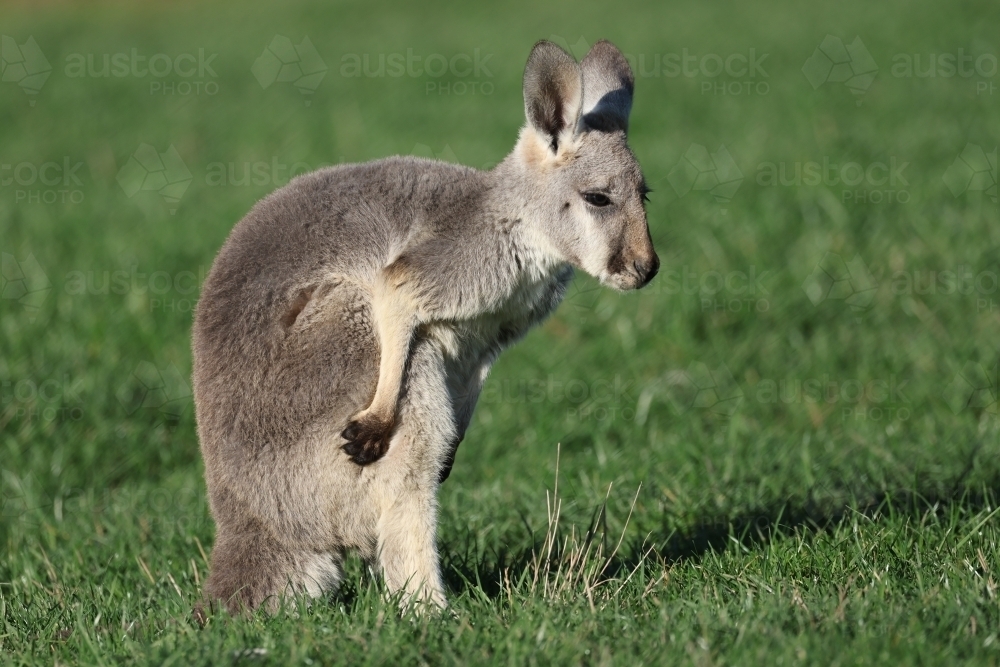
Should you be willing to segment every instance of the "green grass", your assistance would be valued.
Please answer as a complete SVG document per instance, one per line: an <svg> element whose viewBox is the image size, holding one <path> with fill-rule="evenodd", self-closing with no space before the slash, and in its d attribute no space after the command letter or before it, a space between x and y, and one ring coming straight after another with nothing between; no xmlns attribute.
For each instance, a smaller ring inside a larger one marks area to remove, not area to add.
<svg viewBox="0 0 1000 667"><path fill-rule="evenodd" d="M33 36L53 71L31 97L14 82L0 82L0 224L4 260L0 352L0 664L315 664L993 664L1000 663L998 361L1000 354L1000 214L980 180L964 193L956 159L969 143L993 152L1000 137L995 4L756 2L725 8L693 3L588 2L567 9L535 3L396 7L291 3L228 8L204 3L141 6L13 3L0 9L2 32L19 47ZM191 312L200 279L233 224L290 169L417 152L484 166L502 159L523 120L519 77L532 42L554 34L573 47L607 37L641 58L630 138L654 191L648 217L664 271L646 291L618 295L579 275L558 314L498 362L441 498L439 542L453 612L444 618L401 616L356 561L338 594L273 618L213 619L201 630L190 621L213 540L189 393ZM68 76L72 55L132 53L216 55L204 77L167 76L175 94L163 94L153 78ZM311 96L282 81L262 88L250 68L275 35L310 39L329 70ZM862 96L837 81L813 87L801 69L828 33L850 44L859 35L879 71ZM480 57L480 72L414 76L344 77L345 54L408 54ZM668 176L693 144L728 151L743 180L727 202ZM141 144L175 150L192 178L177 202L143 190L126 165ZM801 182L771 184L769 169L823 162L877 167L859 185ZM686 51L710 68L731 54L767 54L756 76L671 76L663 55ZM898 55L959 54L984 59L985 76L897 76ZM851 275L828 295L822 289L823 267ZM31 171L69 160L73 176L47 169L49 186ZM714 94L719 81L742 94ZM902 171L881 185L893 160ZM240 185L245 163L256 180Z"/></svg>

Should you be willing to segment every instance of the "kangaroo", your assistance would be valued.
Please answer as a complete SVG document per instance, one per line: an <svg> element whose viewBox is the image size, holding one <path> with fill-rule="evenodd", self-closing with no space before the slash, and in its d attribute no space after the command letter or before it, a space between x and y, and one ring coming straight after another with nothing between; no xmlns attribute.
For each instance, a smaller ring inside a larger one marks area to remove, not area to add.
<svg viewBox="0 0 1000 667"><path fill-rule="evenodd" d="M205 594L235 614L260 608L273 613L287 594L318 596L338 585L345 552L358 552L405 603L446 605L436 550L436 490L448 476L488 372L500 353L557 308L576 267L621 292L643 287L659 267L644 214L647 186L626 138L635 78L623 54L608 41L598 42L580 63L552 42L539 41L528 58L522 83L527 120L511 153L489 172L410 156L331 167L300 176L257 203L228 236L204 284L193 327L194 389L198 430L216 536Z"/></svg>

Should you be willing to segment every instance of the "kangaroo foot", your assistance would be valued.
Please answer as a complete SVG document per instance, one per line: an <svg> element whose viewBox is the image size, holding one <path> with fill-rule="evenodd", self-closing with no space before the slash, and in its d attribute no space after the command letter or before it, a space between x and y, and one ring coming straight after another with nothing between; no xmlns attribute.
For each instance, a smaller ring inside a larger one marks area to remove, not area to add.
<svg viewBox="0 0 1000 667"><path fill-rule="evenodd" d="M383 419L376 415L367 415L361 414L351 419L340 435L347 441L342 447L354 463L362 466L370 464L382 458L387 452L394 425L393 421Z"/></svg>

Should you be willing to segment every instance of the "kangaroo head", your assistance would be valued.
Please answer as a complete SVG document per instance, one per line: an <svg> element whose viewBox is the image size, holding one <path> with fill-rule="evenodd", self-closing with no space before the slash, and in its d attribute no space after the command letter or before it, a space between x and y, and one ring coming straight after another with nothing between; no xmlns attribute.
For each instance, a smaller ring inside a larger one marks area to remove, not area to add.
<svg viewBox="0 0 1000 667"><path fill-rule="evenodd" d="M527 122L521 133L512 157L527 186L532 230L548 252L599 279L602 283L620 290L638 289L648 283L658 271L659 261L650 239L644 205L647 189L638 161L628 146L626 135L634 85L634 75L624 55L609 41L597 42L579 65L567 52L551 42L541 41L534 46L526 66L523 85Z"/></svg>

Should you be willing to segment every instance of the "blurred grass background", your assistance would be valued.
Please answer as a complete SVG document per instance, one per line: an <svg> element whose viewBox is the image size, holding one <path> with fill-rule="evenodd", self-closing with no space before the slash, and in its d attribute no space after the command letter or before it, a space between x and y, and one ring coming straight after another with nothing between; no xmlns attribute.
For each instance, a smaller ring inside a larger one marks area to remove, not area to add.
<svg viewBox="0 0 1000 667"><path fill-rule="evenodd" d="M339 3L6 4L0 11L4 69L0 90L0 220L3 260L0 444L0 663L205 662L244 657L285 662L634 663L997 663L998 352L1000 313L996 147L1000 137L997 6L985 3L802 4L772 1L726 6L629 2L575 6ZM521 75L531 44L542 37L557 40L579 57L599 38L609 38L632 58L638 74L629 138L652 188L649 223L664 268L651 286L635 295L612 294L581 274L558 313L497 363L441 498L439 542L457 618L400 620L356 563L341 593L290 618L216 621L197 631L186 617L203 581L213 533L204 494L191 401L189 333L198 284L233 224L293 171L413 153L488 168L510 151L523 118ZM596 522L617 539L641 483L622 546L609 570L627 585L593 604L581 590L555 597L498 582L527 574L546 528L546 492L554 483L558 442L563 520L583 531ZM134 54L193 74L79 76L73 64ZM443 75L377 75L379 58L409 57L419 69L451 63ZM835 66L840 43L861 79L844 82ZM312 73L279 75L267 49ZM837 166L815 185L806 163ZM951 76L943 54L973 58ZM742 55L760 65L741 74Z"/></svg>

